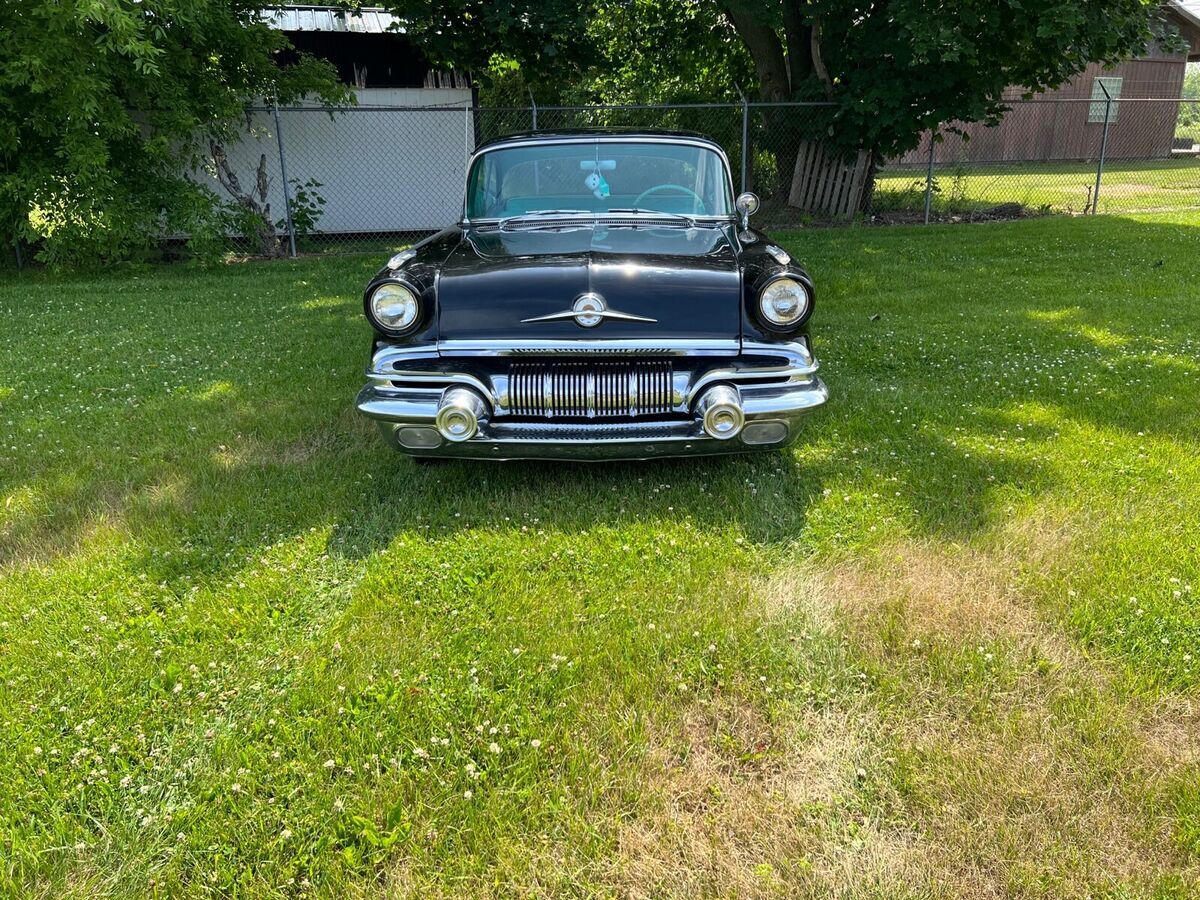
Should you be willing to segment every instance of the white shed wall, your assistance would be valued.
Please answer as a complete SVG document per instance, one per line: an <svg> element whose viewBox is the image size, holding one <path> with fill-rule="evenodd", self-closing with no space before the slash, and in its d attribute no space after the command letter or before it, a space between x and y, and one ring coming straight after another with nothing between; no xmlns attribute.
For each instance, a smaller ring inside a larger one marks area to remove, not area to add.
<svg viewBox="0 0 1200 900"><path fill-rule="evenodd" d="M457 220L461 213L467 161L475 143L470 90L369 88L357 90L359 107L329 113L314 103L303 104L305 108L281 110L279 115L289 180L303 183L313 178L322 184L316 190L326 201L316 229L321 232L344 233L437 230ZM285 211L274 121L270 111L252 113L250 133L240 142L225 149L243 187L253 185L260 155L266 153L272 218L283 219ZM229 196L213 178L208 183L222 197ZM385 107L422 107L418 109L390 109Z"/></svg>

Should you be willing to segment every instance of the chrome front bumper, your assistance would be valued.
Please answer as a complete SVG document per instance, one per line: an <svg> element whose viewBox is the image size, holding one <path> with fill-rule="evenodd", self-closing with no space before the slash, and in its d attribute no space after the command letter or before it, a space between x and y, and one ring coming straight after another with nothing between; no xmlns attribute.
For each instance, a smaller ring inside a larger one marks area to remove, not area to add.
<svg viewBox="0 0 1200 900"><path fill-rule="evenodd" d="M826 387L816 375L818 364L804 344L746 344L739 355L720 357L678 352L661 415L614 422L578 415L521 416L522 403L507 364L530 358L532 353L510 354L499 366L495 357L440 356L437 346L385 347L375 353L366 384L356 400L359 411L377 422L385 438L400 451L413 456L508 460L531 458L599 460L735 453L784 447L798 436L802 414L823 404L829 396ZM717 439L705 433L697 406L704 393L719 384L735 387L744 417L744 426L733 438ZM462 441L445 440L435 426L445 395L454 388L468 388L483 399L484 412L472 437ZM553 410L555 398L547 394L547 408ZM576 363L595 361L581 356L569 360Z"/></svg>

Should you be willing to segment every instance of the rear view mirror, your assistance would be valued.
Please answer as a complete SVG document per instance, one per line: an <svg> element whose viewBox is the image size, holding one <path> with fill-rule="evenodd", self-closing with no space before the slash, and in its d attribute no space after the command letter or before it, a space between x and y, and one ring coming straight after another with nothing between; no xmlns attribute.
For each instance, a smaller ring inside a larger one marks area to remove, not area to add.
<svg viewBox="0 0 1200 900"><path fill-rule="evenodd" d="M584 159L579 161L580 170L591 171L613 171L616 167L616 160L610 159L606 160L588 159Z"/></svg>

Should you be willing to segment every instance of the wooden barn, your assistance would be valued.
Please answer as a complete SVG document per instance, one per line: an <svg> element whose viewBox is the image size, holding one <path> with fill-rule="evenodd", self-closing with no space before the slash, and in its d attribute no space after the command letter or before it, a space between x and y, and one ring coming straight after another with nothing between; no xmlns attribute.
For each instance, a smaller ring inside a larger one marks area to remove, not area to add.
<svg viewBox="0 0 1200 900"><path fill-rule="evenodd" d="M1186 49L1176 50L1161 39L1153 39L1143 55L1108 69L1095 63L1062 87L1022 100L1022 90L1015 88L1008 93L1013 105L1000 124L990 127L975 123L962 126L969 139L946 133L943 142L934 145L935 163L950 164L968 161L972 163L1087 160L1099 156L1107 105L1105 90L1112 99L1106 156L1111 159L1149 159L1170 157L1187 63L1200 61L1200 14L1177 0L1163 4L1163 19L1177 30ZM920 146L895 162L905 165L926 164L929 153L929 135L925 136Z"/></svg>

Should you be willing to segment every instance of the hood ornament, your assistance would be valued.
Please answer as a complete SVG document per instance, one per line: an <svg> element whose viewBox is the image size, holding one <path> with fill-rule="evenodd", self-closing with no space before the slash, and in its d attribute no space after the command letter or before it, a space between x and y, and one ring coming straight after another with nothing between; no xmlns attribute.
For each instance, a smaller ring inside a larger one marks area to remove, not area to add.
<svg viewBox="0 0 1200 900"><path fill-rule="evenodd" d="M589 292L580 296L574 303L571 309L536 317L523 319L521 323L531 323L572 319L582 327L589 328L597 326L606 319L652 323L657 323L656 319L609 309L603 297L593 292Z"/></svg>

